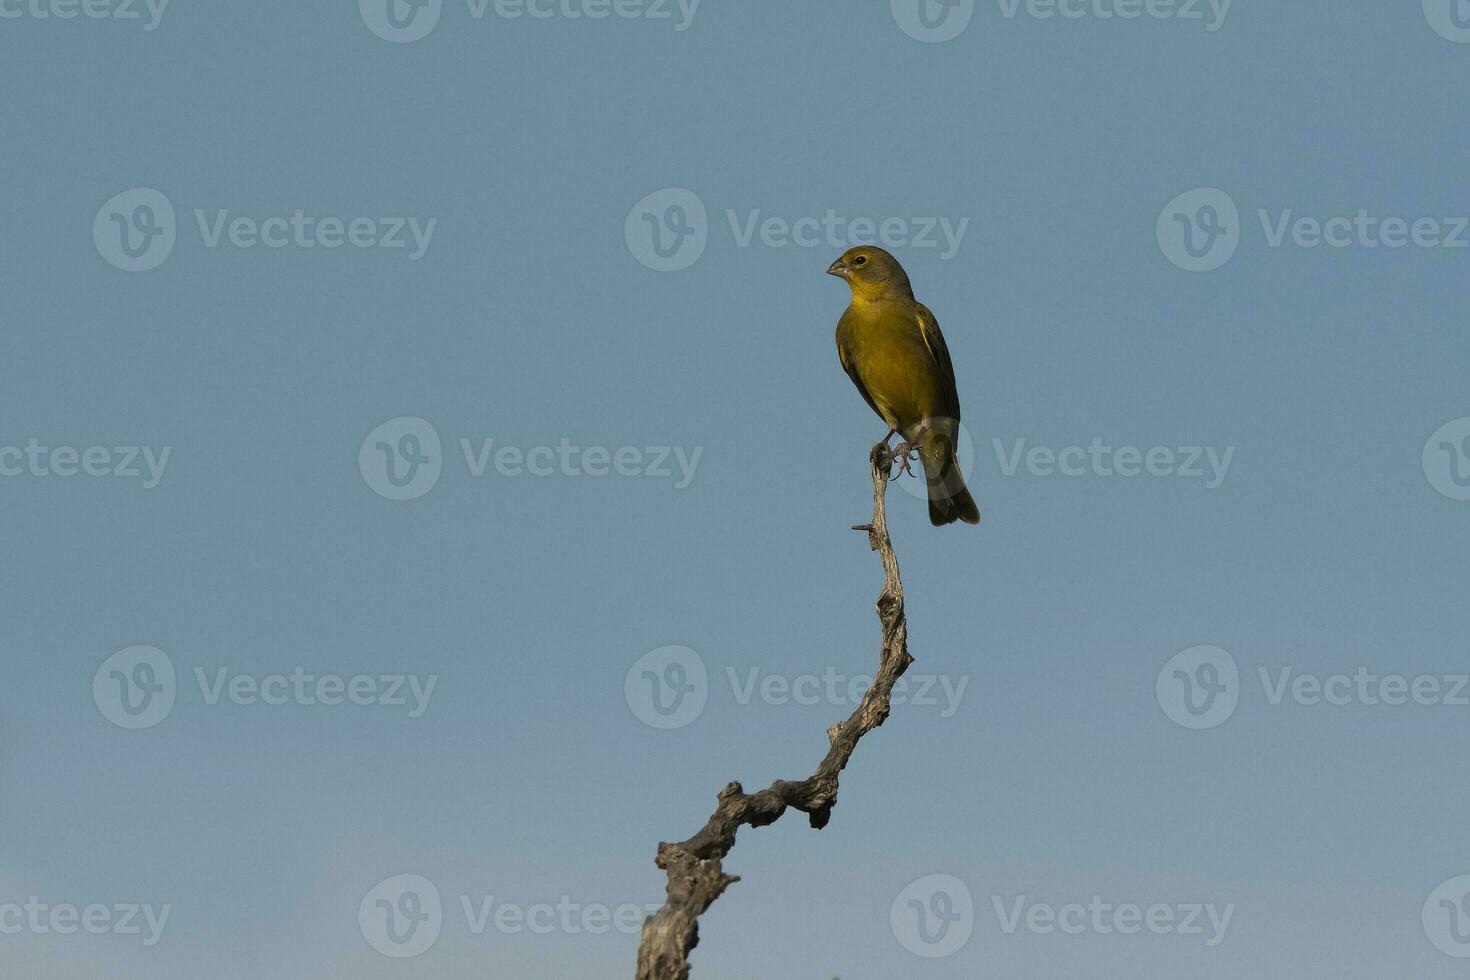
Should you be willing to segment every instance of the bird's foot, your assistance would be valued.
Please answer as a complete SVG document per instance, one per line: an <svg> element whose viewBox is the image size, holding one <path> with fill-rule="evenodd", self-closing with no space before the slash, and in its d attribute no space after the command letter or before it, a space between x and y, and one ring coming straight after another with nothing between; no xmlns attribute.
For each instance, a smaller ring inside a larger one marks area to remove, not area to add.
<svg viewBox="0 0 1470 980"><path fill-rule="evenodd" d="M891 448L892 461L897 465L897 472L890 476L890 480L895 479L904 474L914 475L911 466L911 461L919 459L919 448L917 444L904 441Z"/></svg>

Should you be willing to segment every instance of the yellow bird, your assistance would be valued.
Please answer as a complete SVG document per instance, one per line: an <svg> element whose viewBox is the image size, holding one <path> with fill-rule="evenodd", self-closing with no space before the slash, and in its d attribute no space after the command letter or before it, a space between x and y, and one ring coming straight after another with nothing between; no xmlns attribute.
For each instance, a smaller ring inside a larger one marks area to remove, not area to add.
<svg viewBox="0 0 1470 980"><path fill-rule="evenodd" d="M858 246L847 251L826 270L849 283L852 299L837 325L836 338L840 362L865 400L890 428L884 442L898 432L906 440L893 450L904 472L911 454L916 453L922 464L928 489L930 523L938 527L959 520L974 524L981 518L955 458L960 409L951 359L935 316L915 298L907 275L895 256L876 246Z"/></svg>

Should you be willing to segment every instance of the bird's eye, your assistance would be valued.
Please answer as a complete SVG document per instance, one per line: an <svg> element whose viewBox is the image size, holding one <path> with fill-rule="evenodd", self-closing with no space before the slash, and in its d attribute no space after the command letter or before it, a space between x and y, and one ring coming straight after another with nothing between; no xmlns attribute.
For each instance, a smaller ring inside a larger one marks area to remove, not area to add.
<svg viewBox="0 0 1470 980"><path fill-rule="evenodd" d="M868 260L866 256L860 255L854 259L854 265L859 266L865 265Z"/></svg>

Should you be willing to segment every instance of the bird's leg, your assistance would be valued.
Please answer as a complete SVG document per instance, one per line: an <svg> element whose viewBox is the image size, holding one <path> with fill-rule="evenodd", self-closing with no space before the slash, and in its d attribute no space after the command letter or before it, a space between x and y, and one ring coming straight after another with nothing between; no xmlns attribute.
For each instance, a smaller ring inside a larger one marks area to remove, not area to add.
<svg viewBox="0 0 1470 980"><path fill-rule="evenodd" d="M908 472L911 476L910 462L912 455L917 452L917 446L904 441L895 447L889 447L888 442L898 432L898 428L890 427L880 443L888 452L891 462L898 464L898 473L890 476L890 480L895 479L900 475Z"/></svg>
<svg viewBox="0 0 1470 980"><path fill-rule="evenodd" d="M916 443L904 441L891 448L892 456L898 468L898 472L890 478L895 479L904 474L914 475L910 467L912 461L920 458L920 446Z"/></svg>

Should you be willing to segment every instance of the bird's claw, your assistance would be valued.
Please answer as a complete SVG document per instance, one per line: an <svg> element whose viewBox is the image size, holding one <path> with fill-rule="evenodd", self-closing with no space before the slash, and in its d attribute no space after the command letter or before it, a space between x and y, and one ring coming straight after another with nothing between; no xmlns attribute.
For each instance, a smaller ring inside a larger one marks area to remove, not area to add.
<svg viewBox="0 0 1470 980"><path fill-rule="evenodd" d="M893 480L904 474L914 475L911 466L911 461L919 459L919 446L913 443L902 442L890 449L893 463L897 465L897 472L892 474L889 479Z"/></svg>

